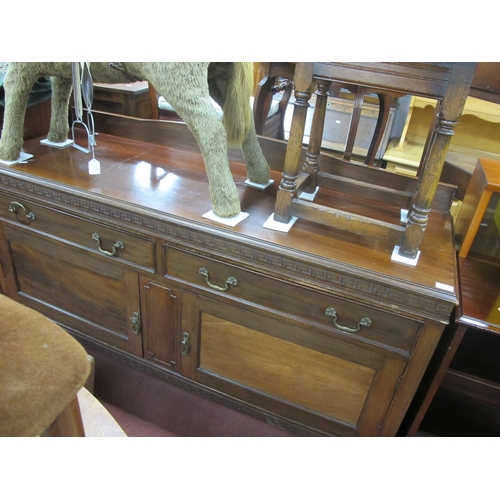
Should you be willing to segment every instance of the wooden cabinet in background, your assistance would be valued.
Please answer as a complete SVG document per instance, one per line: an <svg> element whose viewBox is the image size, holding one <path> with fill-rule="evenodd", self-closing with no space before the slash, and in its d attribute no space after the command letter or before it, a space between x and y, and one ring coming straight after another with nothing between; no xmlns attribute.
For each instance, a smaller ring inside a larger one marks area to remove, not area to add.
<svg viewBox="0 0 500 500"><path fill-rule="evenodd" d="M150 95L148 82L143 81L124 84L107 84L95 83L92 108L96 110L128 116L139 118L152 118L152 104Z"/></svg>
<svg viewBox="0 0 500 500"><path fill-rule="evenodd" d="M299 220L289 233L275 232L262 227L272 211L286 146L282 142L261 138L262 147L273 169L274 186L265 192L246 187L244 167L238 154L231 152L231 167L241 194L243 210L251 216L232 229L202 217L211 208L203 161L185 124L136 120L94 113L99 137L96 153L102 172L98 177L87 174L88 155L73 148L56 150L40 145L38 140L27 141L24 148L35 156L31 163L0 168L0 263L4 278L2 288L6 294L57 321L82 342L175 384L304 435L377 436L395 435L456 301L455 257L450 216L436 208L431 214L417 267L391 262L392 245ZM350 204L349 196L324 191L321 196ZM369 209L386 215L393 209L381 203Z"/></svg>

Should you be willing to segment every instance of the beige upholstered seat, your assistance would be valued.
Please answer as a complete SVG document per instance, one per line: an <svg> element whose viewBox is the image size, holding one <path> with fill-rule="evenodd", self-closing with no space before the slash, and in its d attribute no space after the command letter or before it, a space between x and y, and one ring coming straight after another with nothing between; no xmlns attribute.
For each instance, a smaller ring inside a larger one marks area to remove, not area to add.
<svg viewBox="0 0 500 500"><path fill-rule="evenodd" d="M91 369L87 354L81 345L63 329L39 313L0 294L0 436L39 436L50 428L46 435L61 436L84 436L84 431L78 402L76 394L85 383Z"/></svg>

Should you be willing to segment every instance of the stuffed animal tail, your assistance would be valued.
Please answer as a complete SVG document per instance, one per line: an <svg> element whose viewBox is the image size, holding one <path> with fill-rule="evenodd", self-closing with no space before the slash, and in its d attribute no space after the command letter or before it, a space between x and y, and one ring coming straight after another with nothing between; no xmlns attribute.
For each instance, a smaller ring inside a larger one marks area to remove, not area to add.
<svg viewBox="0 0 500 500"><path fill-rule="evenodd" d="M233 146L241 146L249 131L253 119L253 115L249 100L253 90L253 63L249 62L237 62L234 63L223 110L223 123L225 127L227 135L228 143Z"/></svg>

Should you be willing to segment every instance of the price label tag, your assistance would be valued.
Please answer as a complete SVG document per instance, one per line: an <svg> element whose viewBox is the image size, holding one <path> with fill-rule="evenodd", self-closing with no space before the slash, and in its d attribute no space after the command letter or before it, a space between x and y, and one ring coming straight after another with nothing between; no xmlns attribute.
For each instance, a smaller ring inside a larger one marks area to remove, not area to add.
<svg viewBox="0 0 500 500"><path fill-rule="evenodd" d="M101 172L100 163L97 159L93 158L95 159L90 160L88 164L88 171L90 175L99 175Z"/></svg>

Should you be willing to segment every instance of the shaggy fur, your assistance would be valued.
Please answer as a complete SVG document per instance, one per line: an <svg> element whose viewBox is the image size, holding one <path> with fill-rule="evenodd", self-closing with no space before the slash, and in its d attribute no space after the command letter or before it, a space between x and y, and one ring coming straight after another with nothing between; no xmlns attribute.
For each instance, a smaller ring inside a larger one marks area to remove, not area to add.
<svg viewBox="0 0 500 500"><path fill-rule="evenodd" d="M125 72L110 67L108 63L89 63L93 81L101 83L121 83L146 80L167 100L184 120L197 140L205 163L214 213L222 217L232 217L240 212L239 194L231 174L227 154L228 143L241 147L245 161L249 180L264 185L270 178L269 167L263 155L256 136L250 102L253 78L252 63L120 63ZM52 104L50 128L47 138L56 143L64 142L68 138L69 129L67 114L72 86L71 75L71 63L10 63L5 80L6 106L0 148L0 159L12 161L17 159L22 147L24 117L30 90L37 79L46 76L52 76ZM210 101L210 95L224 110L223 122L218 116Z"/></svg>

